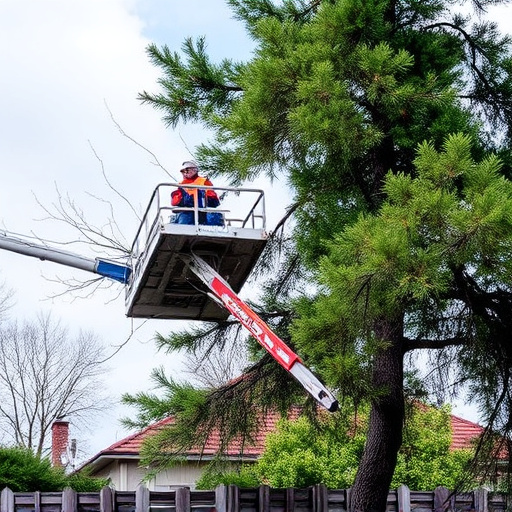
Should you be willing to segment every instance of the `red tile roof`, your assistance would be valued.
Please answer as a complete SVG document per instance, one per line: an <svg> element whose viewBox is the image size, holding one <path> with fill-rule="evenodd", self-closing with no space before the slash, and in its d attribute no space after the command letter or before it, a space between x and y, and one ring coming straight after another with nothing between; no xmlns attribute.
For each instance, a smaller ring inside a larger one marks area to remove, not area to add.
<svg viewBox="0 0 512 512"><path fill-rule="evenodd" d="M99 455L111 454L138 455L140 451L143 441L150 436L155 434L165 426L173 424L175 418L169 417L151 425L144 429L115 443L98 454ZM253 443L246 442L243 449L244 455L248 457L257 457L262 453L265 439L269 432L275 431L280 415L276 412L270 412L262 420L258 431L253 438ZM220 445L220 433L217 431L211 433L203 450L199 447L188 452L189 456L200 455L207 456L216 454ZM234 441L228 445L225 455L230 456L240 456L241 446L241 441ZM289 417L295 419L298 415L298 410L292 410Z"/></svg>
<svg viewBox="0 0 512 512"><path fill-rule="evenodd" d="M451 449L454 450L465 448L471 448L474 441L484 432L484 428L477 424L453 415L451 417L452 436Z"/></svg>
<svg viewBox="0 0 512 512"><path fill-rule="evenodd" d="M106 456L110 458L118 456L133 456L138 457L143 440L156 433L164 427L173 423L173 418L169 417L153 424L146 428L119 441L102 451L89 461L86 465L101 457ZM470 448L472 442L485 430L479 425L459 417L451 415L452 437L451 449ZM262 420L262 425L255 437L253 445L247 443L244 447L244 456L254 459L262 453L266 436L275 429L280 416L276 413L270 413ZM187 456L212 456L216 454L220 444L220 432L212 432L203 450L199 448L188 452ZM241 442L234 442L229 445L225 455L235 457L240 456ZM297 417L299 411L292 411L291 417Z"/></svg>

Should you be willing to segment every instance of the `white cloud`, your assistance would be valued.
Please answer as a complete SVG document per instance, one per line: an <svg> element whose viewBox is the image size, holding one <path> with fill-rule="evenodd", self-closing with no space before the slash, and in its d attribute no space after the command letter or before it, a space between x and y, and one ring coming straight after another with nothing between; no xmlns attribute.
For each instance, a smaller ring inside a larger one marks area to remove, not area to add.
<svg viewBox="0 0 512 512"><path fill-rule="evenodd" d="M0 0L0 187L0 226L11 231L27 235L33 232L52 240L73 236L66 227L50 221L35 221L45 216L34 196L47 206L57 200L56 185L80 204L88 217L97 222L105 221L109 210L99 202L90 200L86 191L105 197L109 195L94 148L112 182L140 211L144 208L156 184L167 179L166 175L151 163L151 157L119 133L109 114L106 103L119 124L129 135L155 152L161 161L172 170L190 154L178 134L164 128L158 113L136 101L137 94L144 88L155 89L158 72L148 61L146 50L149 40L141 34L145 23L133 13L135 4L116 0ZM0 279L16 290L17 305L12 316L31 319L41 310L50 310L73 330L90 329L97 333L111 351L128 337L133 323L124 317L124 295L111 302L116 293L102 292L91 298L71 301L69 297L46 298L62 291L62 287L50 282L55 276L89 278L82 272L0 250ZM150 370L162 362L156 355L151 339L157 329L164 333L170 331L175 323L150 322L142 327L111 362L108 386L113 395L147 389ZM124 433L117 424L117 414L113 413L90 443L88 456L106 447ZM130 241L139 223L121 201L117 201L118 220ZM169 371L179 369L179 357L165 361Z"/></svg>

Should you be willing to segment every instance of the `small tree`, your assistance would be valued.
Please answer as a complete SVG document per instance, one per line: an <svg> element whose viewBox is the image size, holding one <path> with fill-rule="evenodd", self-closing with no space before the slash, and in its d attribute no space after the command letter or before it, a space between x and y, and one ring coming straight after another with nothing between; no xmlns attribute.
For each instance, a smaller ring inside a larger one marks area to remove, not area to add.
<svg viewBox="0 0 512 512"><path fill-rule="evenodd" d="M266 439L264 452L255 465L243 465L239 471L228 470L224 472L206 471L197 483L198 488L212 488L220 484L232 484L249 487L265 484L278 488L292 487L301 488L322 483L330 488L339 489L352 487L363 451L368 420L368 409L344 418L325 417L316 425L303 416L296 420L282 420L278 423L276 431L269 434ZM466 477L466 470L473 454L473 450L450 450L452 435L449 409L417 406L409 408L407 427L404 432L404 441L398 455L398 460L392 482L392 489L404 485L415 490L431 490L438 486L454 489ZM466 481L468 486L473 483Z"/></svg>
<svg viewBox="0 0 512 512"><path fill-rule="evenodd" d="M81 332L73 338L58 322L54 322L49 315L40 315L35 322L26 322L20 326L15 321L0 327L0 425L5 441L30 450L41 456L45 450L52 423L59 417L70 417L84 425L90 422L95 413L104 409L108 403L102 395L99 376L106 370L102 364L102 348L93 334Z"/></svg>

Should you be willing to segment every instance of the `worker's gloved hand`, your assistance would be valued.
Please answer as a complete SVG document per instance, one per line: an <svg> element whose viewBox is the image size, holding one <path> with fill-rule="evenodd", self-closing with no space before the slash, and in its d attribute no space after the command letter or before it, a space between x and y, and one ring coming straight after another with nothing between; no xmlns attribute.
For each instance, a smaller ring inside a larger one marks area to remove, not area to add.
<svg viewBox="0 0 512 512"><path fill-rule="evenodd" d="M218 197L215 193L215 192L208 190L207 193L207 206L210 207L216 207L220 205L220 202Z"/></svg>
<svg viewBox="0 0 512 512"><path fill-rule="evenodd" d="M178 190L180 191L181 195L181 200L179 205L185 207L194 207L194 196L189 193L183 188L180 187Z"/></svg>
<svg viewBox="0 0 512 512"><path fill-rule="evenodd" d="M171 193L171 205L174 206L180 206L181 201L183 196L181 189L177 189Z"/></svg>

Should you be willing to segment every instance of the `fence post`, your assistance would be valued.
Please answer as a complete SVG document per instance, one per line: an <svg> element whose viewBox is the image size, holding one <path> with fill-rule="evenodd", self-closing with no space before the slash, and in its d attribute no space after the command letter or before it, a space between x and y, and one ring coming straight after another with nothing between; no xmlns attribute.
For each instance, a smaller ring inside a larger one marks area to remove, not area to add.
<svg viewBox="0 0 512 512"><path fill-rule="evenodd" d="M150 494L148 488L144 484L140 484L136 489L135 498L135 502L136 512L149 512L150 508Z"/></svg>
<svg viewBox="0 0 512 512"><path fill-rule="evenodd" d="M10 489L6 487L2 491L0 497L0 508L1 512L14 512L15 507L14 494Z"/></svg>
<svg viewBox="0 0 512 512"><path fill-rule="evenodd" d="M475 512L488 512L488 490L484 488L480 488L473 491L474 501L474 506Z"/></svg>
<svg viewBox="0 0 512 512"><path fill-rule="evenodd" d="M270 489L268 485L260 485L258 489L258 495L257 512L270 512Z"/></svg>
<svg viewBox="0 0 512 512"><path fill-rule="evenodd" d="M410 489L406 485L402 485L397 489L397 493L398 511L401 512L411 512L411 505L410 500L411 502Z"/></svg>
<svg viewBox="0 0 512 512"><path fill-rule="evenodd" d="M323 484L317 484L312 487L312 508L313 512L328 512L328 494L327 487Z"/></svg>
<svg viewBox="0 0 512 512"><path fill-rule="evenodd" d="M176 507L176 512L190 512L191 508L190 499L190 488L181 487L181 488L176 489L175 499Z"/></svg>
<svg viewBox="0 0 512 512"><path fill-rule="evenodd" d="M226 485L218 485L215 489L215 506L216 512L227 512L227 504L228 494Z"/></svg>
<svg viewBox="0 0 512 512"><path fill-rule="evenodd" d="M228 489L227 512L239 512L240 508L240 490L238 486L230 483Z"/></svg>
<svg viewBox="0 0 512 512"><path fill-rule="evenodd" d="M113 512L113 495L111 487L105 485L100 491L100 512Z"/></svg>
<svg viewBox="0 0 512 512"><path fill-rule="evenodd" d="M77 495L75 491L69 487L68 487L63 490L62 495L62 512L77 512Z"/></svg>

